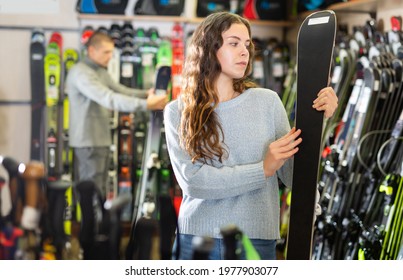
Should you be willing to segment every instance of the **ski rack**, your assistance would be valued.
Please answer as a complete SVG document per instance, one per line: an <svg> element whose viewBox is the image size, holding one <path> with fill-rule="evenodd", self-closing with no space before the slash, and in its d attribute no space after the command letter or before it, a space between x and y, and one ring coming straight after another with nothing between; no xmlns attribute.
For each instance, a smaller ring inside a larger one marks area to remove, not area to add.
<svg viewBox="0 0 403 280"><path fill-rule="evenodd" d="M161 129L163 125L163 111L155 111L150 113L150 118L148 124L145 146L143 153L142 166L142 173L139 184L133 211L133 224L143 215L140 203L141 204L149 199L155 200L150 195L150 193L156 193L157 189L158 172L160 171L161 167L159 156L159 152L161 140Z"/></svg>
<svg viewBox="0 0 403 280"><path fill-rule="evenodd" d="M35 28L42 29L40 30L51 32L55 31L58 32L75 32L79 33L81 29L77 28L70 28L62 27L60 28L56 27L36 26L8 26L0 25L0 29L7 30L12 30L27 31L31 31Z"/></svg>

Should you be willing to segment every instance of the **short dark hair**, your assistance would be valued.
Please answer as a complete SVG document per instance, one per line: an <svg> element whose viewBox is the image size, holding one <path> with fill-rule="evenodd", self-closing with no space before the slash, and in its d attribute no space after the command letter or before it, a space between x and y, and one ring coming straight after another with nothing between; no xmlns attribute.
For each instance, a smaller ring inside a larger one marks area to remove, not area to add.
<svg viewBox="0 0 403 280"><path fill-rule="evenodd" d="M86 44L87 49L90 46L98 47L102 42L107 42L114 43L113 39L107 34L103 32L96 31L91 35Z"/></svg>

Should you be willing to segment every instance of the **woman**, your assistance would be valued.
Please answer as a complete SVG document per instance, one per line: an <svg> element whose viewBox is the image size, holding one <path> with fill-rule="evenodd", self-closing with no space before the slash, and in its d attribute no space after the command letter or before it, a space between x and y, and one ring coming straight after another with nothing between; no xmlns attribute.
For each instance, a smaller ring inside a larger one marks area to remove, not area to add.
<svg viewBox="0 0 403 280"><path fill-rule="evenodd" d="M192 259L192 240L194 236L209 236L214 238L215 246L210 255L210 259L223 259L224 247L220 233L220 229L233 223L251 239L252 243L262 259L275 259L275 252L276 241L279 237L279 201L278 176L286 186L291 186L292 172L292 158L302 140L300 136L301 131L294 128L290 129L286 113L278 94L270 90L259 88L247 77L250 72L254 50L249 22L238 15L225 12L211 14L196 28L189 46L183 72L183 79L181 95L179 99L168 104L164 111L165 127L168 149L175 175L183 194L178 223L178 230L180 245L179 259ZM317 99L313 101L313 108L324 112L326 117L331 117L337 106L337 98L332 88L321 89Z"/></svg>

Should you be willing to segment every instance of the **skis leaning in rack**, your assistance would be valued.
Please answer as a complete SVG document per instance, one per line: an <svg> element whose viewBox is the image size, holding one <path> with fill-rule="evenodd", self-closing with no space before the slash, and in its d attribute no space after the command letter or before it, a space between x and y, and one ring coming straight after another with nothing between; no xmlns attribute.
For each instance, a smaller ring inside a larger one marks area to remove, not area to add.
<svg viewBox="0 0 403 280"><path fill-rule="evenodd" d="M150 259L154 257L150 255L151 238L158 232L160 241L160 259L170 259L171 245L172 238L176 225L175 217L175 212L169 192L169 184L164 184L162 168L165 166L164 162L166 158L162 145L163 141L163 111L154 111L150 113L142 162L142 172L139 184L136 193L133 215L132 230L125 258ZM160 44L157 55L157 67L155 85L156 94L166 94L171 82L171 74L172 54L170 42L163 40Z"/></svg>

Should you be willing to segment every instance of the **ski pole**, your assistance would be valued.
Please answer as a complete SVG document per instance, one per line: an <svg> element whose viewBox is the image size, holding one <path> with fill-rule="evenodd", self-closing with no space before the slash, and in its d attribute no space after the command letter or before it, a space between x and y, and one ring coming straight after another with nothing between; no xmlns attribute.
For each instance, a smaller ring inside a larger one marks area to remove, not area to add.
<svg viewBox="0 0 403 280"><path fill-rule="evenodd" d="M193 260L207 260L209 259L209 255L214 245L214 239L209 237L194 236L192 240L193 256Z"/></svg>
<svg viewBox="0 0 403 280"><path fill-rule="evenodd" d="M19 174L19 166L23 166L14 159L10 157L4 157L0 155L0 163L6 170L8 174L9 178L9 187L11 196L12 208L9 216L13 224L15 225L19 224L20 218L21 218L22 206L21 193L23 192L22 185L23 183Z"/></svg>
<svg viewBox="0 0 403 280"><path fill-rule="evenodd" d="M22 227L27 230L36 230L39 226L40 214L45 202L43 190L41 186L41 181L45 175L45 167L43 163L38 161L30 161L25 167L25 169L22 173L22 177L25 181L25 203L22 215L21 222Z"/></svg>
<svg viewBox="0 0 403 280"><path fill-rule="evenodd" d="M224 258L227 260L239 260L240 258L241 250L239 245L241 241L242 237L242 233L237 226L233 225L229 225L227 226L222 228L220 232L223 237L224 242L225 246L225 253Z"/></svg>

